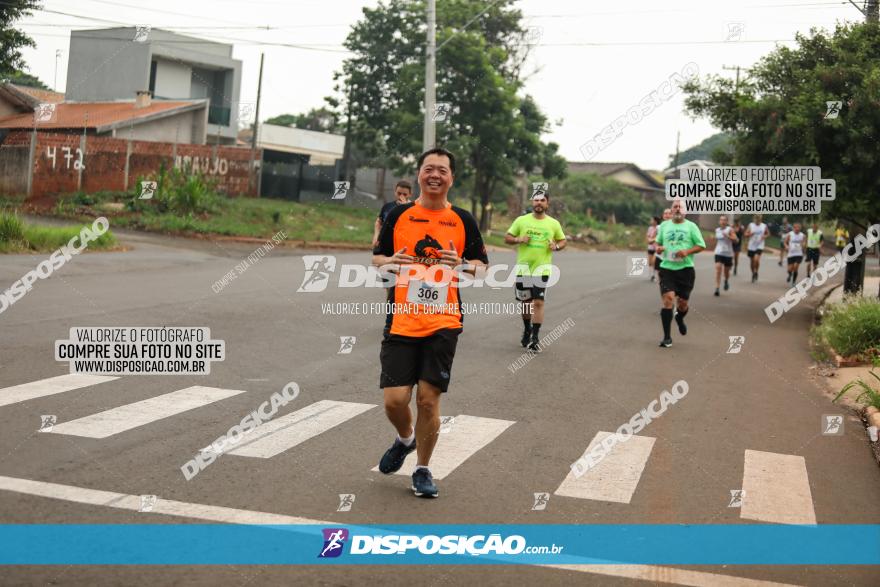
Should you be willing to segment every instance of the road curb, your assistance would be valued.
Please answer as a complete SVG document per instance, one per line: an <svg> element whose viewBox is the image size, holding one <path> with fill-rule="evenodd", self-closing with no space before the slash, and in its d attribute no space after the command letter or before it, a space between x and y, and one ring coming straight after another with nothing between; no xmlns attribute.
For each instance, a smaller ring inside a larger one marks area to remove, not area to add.
<svg viewBox="0 0 880 587"><path fill-rule="evenodd" d="M866 427L875 426L880 430L880 410L872 406L868 406L860 411L861 421L866 428L865 432L868 437L868 443L877 462L880 466L880 440L876 441L872 441Z"/></svg>

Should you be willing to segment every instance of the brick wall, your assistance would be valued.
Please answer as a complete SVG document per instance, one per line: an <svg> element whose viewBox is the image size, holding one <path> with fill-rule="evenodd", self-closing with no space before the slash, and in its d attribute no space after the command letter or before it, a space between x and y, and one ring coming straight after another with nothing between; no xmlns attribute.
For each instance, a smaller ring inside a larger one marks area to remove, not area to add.
<svg viewBox="0 0 880 587"><path fill-rule="evenodd" d="M92 192L105 190L124 191L132 188L140 178L155 175L163 164L167 169L176 166L198 171L215 182L219 191L231 196L254 195L250 180L251 149L237 147L164 143L59 133L38 132L34 157L32 189L29 198L34 199L80 191ZM21 193L27 184L27 164L22 167L20 149L29 150L32 132L18 131L9 134L0 146L0 168L25 177L11 177L0 183L0 191ZM254 154L257 161L263 156L260 149Z"/></svg>

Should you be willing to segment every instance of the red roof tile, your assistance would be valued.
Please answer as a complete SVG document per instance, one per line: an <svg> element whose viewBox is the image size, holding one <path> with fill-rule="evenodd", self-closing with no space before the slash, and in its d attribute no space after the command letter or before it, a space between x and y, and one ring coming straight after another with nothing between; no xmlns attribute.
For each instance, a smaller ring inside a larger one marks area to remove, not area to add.
<svg viewBox="0 0 880 587"><path fill-rule="evenodd" d="M29 95L41 103L59 103L63 101L65 97L64 93L55 92L50 90L46 90L15 84L9 84L12 86L18 91Z"/></svg>
<svg viewBox="0 0 880 587"><path fill-rule="evenodd" d="M116 125L130 121L135 122L140 119L198 104L198 102L184 101L153 101L150 106L136 109L133 101L120 101L118 102L64 102L56 105L54 116L50 122L38 122L37 129L100 128L110 125ZM25 128L29 129L34 127L34 113L27 113L0 118L0 128Z"/></svg>

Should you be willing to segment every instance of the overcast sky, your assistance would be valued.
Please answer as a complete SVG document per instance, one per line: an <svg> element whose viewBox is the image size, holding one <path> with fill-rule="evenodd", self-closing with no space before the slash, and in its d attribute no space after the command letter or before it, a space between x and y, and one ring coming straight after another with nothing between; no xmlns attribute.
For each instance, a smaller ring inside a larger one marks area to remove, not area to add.
<svg viewBox="0 0 880 587"><path fill-rule="evenodd" d="M688 63L695 62L701 74L735 75L721 66L749 66L779 43L793 46L794 33L814 27L833 29L836 22L863 20L860 11L844 0L742 0L735 2L708 0L671 0L661 5L655 0L620 2L564 0L522 0L517 3L538 41L531 54L526 89L552 121L562 121L544 138L560 143L562 154L572 161L584 161L580 147ZM37 42L37 48L23 52L30 71L51 86L55 83L56 50L62 50L57 73L57 89L64 92L70 30L141 24L234 44L233 56L243 61L242 101L255 101L260 52L266 52L261 119L283 113L299 113L320 105L333 88L333 72L338 70L347 53L341 46L352 24L360 18L362 8L376 3L351 0L188 0L152 0L139 6L135 0L44 0L44 10L18 23ZM619 138L591 159L595 161L630 161L648 169L663 169L675 147L676 133L681 132L681 149L694 145L715 131L706 120L691 121L682 111L682 95L678 93L638 123L626 127ZM265 43L304 45L311 49L270 45Z"/></svg>

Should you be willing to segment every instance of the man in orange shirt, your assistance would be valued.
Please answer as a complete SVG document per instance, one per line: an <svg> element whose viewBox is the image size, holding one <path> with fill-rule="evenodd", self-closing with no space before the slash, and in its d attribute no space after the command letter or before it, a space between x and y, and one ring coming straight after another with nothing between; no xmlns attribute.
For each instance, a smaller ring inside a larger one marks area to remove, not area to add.
<svg viewBox="0 0 880 587"><path fill-rule="evenodd" d="M380 386L383 390L386 414L399 435L380 460L379 468L385 475L398 471L409 453L417 449L417 464L412 476L412 487L416 496L437 497L438 493L428 466L440 429L439 395L447 391L458 337L462 329L461 301L453 268L469 267L466 271L473 272L476 266L489 264L477 222L469 212L450 204L446 196L454 181L455 160L452 154L439 147L422 153L418 161L418 178L421 194L417 201L397 206L387 215L374 250L373 263L378 266L399 265L396 283L389 289L389 301L394 305L387 317L380 355L381 369ZM413 387L416 383L418 415L414 429L410 405Z"/></svg>

